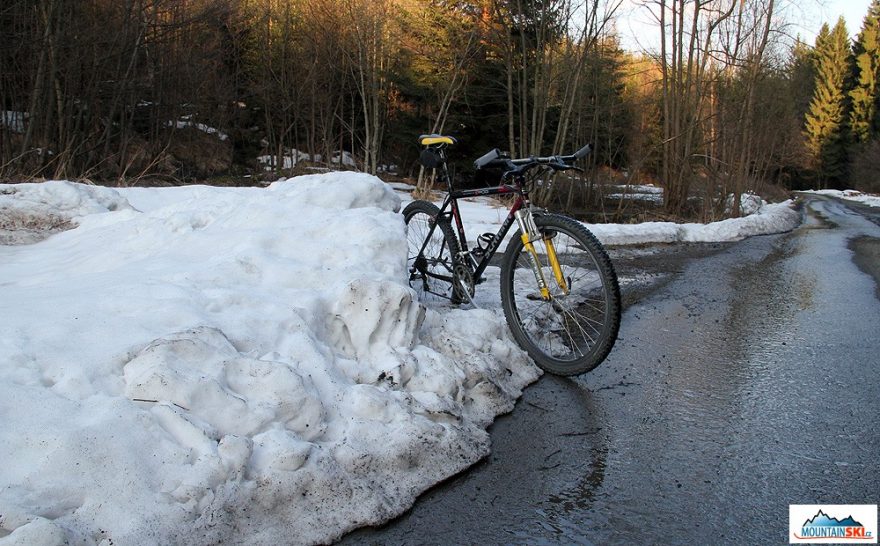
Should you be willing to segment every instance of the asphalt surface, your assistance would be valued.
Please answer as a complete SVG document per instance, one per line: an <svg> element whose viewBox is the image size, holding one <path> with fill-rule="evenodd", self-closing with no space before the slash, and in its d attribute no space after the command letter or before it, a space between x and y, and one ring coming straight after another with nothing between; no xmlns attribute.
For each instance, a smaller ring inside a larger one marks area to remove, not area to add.
<svg viewBox="0 0 880 546"><path fill-rule="evenodd" d="M805 197L803 225L792 233L754 238L736 244L612 249L612 257L623 281L625 309L619 340L605 364L576 380L545 376L528 388L512 413L499 418L491 428L493 450L485 461L425 493L410 511L381 528L354 531L340 542L350 544L788 544L788 504L874 504L880 501L880 296L880 211L847 206L830 198Z"/></svg>

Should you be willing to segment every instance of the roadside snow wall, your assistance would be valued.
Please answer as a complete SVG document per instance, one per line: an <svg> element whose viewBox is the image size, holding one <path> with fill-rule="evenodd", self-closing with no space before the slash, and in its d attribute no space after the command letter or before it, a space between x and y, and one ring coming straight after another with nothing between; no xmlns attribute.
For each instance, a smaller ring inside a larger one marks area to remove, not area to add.
<svg viewBox="0 0 880 546"><path fill-rule="evenodd" d="M115 190L62 182L0 186L0 209L8 235L30 228L29 218L53 218L66 230L34 244L0 246L0 315L5 323L0 348L0 544L288 544L329 542L357 526L378 524L406 510L423 490L475 463L490 451L486 428L498 413L509 411L523 388L540 373L509 337L501 314L482 310L424 309L405 284L406 243L398 196L377 178L361 174L332 173L281 181L265 189L203 187Z"/></svg>

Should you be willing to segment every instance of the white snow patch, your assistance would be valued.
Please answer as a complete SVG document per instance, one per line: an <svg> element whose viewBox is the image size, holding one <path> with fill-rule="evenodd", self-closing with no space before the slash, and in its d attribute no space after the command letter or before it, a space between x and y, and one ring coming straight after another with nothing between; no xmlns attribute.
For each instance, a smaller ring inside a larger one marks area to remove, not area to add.
<svg viewBox="0 0 880 546"><path fill-rule="evenodd" d="M225 141L230 137L225 133L215 128L202 123L195 122L188 119L180 119L175 122L171 121L166 122L166 127L172 127L179 129L194 128L205 133L217 136L220 140Z"/></svg>
<svg viewBox="0 0 880 546"><path fill-rule="evenodd" d="M751 192L748 192L740 194L740 212L742 216L747 216L758 212L765 203L761 197ZM729 194L725 201L725 212L729 215L733 210L734 201L735 199L734 194Z"/></svg>
<svg viewBox="0 0 880 546"><path fill-rule="evenodd" d="M620 200L624 199L628 200L645 201L660 204L663 200L663 188L650 185L629 184L631 185L616 185L604 186L606 191L611 190L610 194L606 195L606 198L611 199Z"/></svg>
<svg viewBox="0 0 880 546"><path fill-rule="evenodd" d="M294 149L285 149L281 157L281 165L278 164L278 156L271 154L258 156L257 161L264 166L264 170L270 171L277 169L292 169L299 161L311 161L312 157L307 153Z"/></svg>
<svg viewBox="0 0 880 546"><path fill-rule="evenodd" d="M29 116L27 112L4 110L0 110L0 126L5 128L14 133L23 133L25 129L25 120L27 120Z"/></svg>
<svg viewBox="0 0 880 546"><path fill-rule="evenodd" d="M307 161L322 162L322 154L311 155L296 149L285 148L281 156L281 161L279 165L278 156L270 154L258 156L257 161L264 166L264 170L269 171L280 169L290 169L294 167L301 161ZM329 163L338 164L353 168L357 168L357 163L354 157L350 152L344 151L336 151L332 155Z"/></svg>
<svg viewBox="0 0 880 546"><path fill-rule="evenodd" d="M658 204L663 202L663 198L661 194L653 193L614 193L606 195L606 199L621 200L625 200L644 201Z"/></svg>

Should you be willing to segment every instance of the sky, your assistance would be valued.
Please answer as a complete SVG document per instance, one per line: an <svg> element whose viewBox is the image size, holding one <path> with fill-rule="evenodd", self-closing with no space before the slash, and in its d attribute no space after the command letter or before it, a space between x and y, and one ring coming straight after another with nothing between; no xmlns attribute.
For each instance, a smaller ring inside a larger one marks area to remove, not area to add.
<svg viewBox="0 0 880 546"><path fill-rule="evenodd" d="M824 3L816 7L819 19L816 20L814 24L808 24L804 25L804 35L809 34L812 38L817 34L822 22L828 22L830 26L834 24L839 16L843 16L851 36L855 36L861 28L862 21L866 13L871 2L870 0L833 0Z"/></svg>
<svg viewBox="0 0 880 546"><path fill-rule="evenodd" d="M850 36L854 37L858 32L871 0L785 0L777 4L786 10L787 19L791 22L790 32L793 38L800 35L802 40L812 43L823 23L834 24L839 16L844 16ZM657 23L644 6L646 0L623 0L618 15L617 27L624 48L636 51L644 49L656 49L653 45L658 39Z"/></svg>

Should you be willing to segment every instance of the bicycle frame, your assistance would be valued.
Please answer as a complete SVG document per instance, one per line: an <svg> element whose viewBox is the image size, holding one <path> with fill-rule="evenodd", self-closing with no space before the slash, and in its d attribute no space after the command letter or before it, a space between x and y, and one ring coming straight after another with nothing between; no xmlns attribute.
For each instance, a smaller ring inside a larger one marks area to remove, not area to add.
<svg viewBox="0 0 880 546"><path fill-rule="evenodd" d="M450 188L440 208L440 218L452 217L455 222L460 251L470 258L475 283L481 282L483 273L516 220L515 213L529 204L527 190L520 185L506 185L470 190L454 190ZM518 196L502 225L489 244L479 262L476 262L473 255L468 247L465 231L458 203L459 199L482 196L510 194L515 192Z"/></svg>
<svg viewBox="0 0 880 546"><path fill-rule="evenodd" d="M530 208L529 193L523 175L518 175L511 184L502 184L494 187L465 190L455 190L452 186L445 162L441 169L441 175L447 187L447 193L440 208L438 219L448 219L452 217L455 222L461 257L466 257L473 275L473 284L479 284L484 280L482 276L511 227L518 218L517 211ZM459 199L474 197L509 194L517 194L517 198L508 212L508 216L487 246L478 263L475 259L474 255L468 247L465 231L458 203ZM532 268L543 299L549 299L549 293L530 234L521 222L523 244L528 251L532 261ZM548 237L544 241L547 251L548 257L556 282L564 292L568 294L568 289L556 256L554 246ZM424 252L426 246L437 226L436 222L432 225L419 253Z"/></svg>

